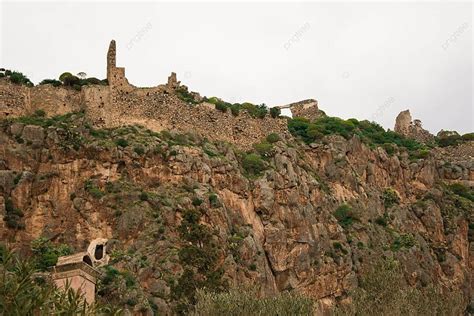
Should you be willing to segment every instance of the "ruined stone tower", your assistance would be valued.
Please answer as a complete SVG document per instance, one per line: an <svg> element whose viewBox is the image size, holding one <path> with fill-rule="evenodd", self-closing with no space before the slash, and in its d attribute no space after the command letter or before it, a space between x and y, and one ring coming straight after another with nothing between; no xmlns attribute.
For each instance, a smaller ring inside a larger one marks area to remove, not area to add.
<svg viewBox="0 0 474 316"><path fill-rule="evenodd" d="M107 54L107 78L109 86L115 88L124 89L130 86L125 76L125 67L116 67L116 44L115 40L111 40Z"/></svg>
<svg viewBox="0 0 474 316"><path fill-rule="evenodd" d="M116 67L116 44L115 40L111 40L107 54L107 79L109 80L109 84L112 77L113 72Z"/></svg>

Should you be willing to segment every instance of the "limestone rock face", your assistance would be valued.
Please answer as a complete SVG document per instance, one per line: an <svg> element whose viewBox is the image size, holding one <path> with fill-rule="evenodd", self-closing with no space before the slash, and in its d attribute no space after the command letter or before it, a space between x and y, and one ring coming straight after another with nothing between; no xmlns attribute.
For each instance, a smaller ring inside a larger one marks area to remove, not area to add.
<svg viewBox="0 0 474 316"><path fill-rule="evenodd" d="M199 216L198 227L206 227L217 250L212 257L229 285L259 285L260 294L269 295L288 290L304 293L326 305L345 299L372 262L385 255L401 261L407 282L414 286L443 283L453 291L463 290L467 299L472 299L474 261L472 205L445 187L455 182L470 188L474 185L474 146L473 142L454 147L434 148L428 157L412 160L404 153L389 155L383 148L369 148L356 136L347 140L340 136L327 136L322 142L308 145L296 141L275 143L271 155L263 161L266 168L258 175L248 174L242 163L242 153L227 143L202 139L194 135L154 133L138 126L99 132L81 125L82 117L78 116L68 130L62 125L42 128L7 125L1 126L0 215L12 211L12 206L23 213L24 229L13 229L0 222L0 238L27 252L32 240L42 236L56 242L69 244L78 251L85 250L97 266L107 263L109 253L114 255L108 263L123 274L134 287L124 293L123 299L135 302L134 312L147 308L152 301L163 314L169 313L176 304L173 290L189 266L181 250L191 243L183 238L190 209ZM338 210L347 203L351 210L342 217ZM33 143L19 142L16 136L21 134ZM119 139L127 140L122 146L117 145ZM400 240L412 241L400 246ZM102 258L97 251L102 245Z"/></svg>
<svg viewBox="0 0 474 316"><path fill-rule="evenodd" d="M416 119L413 122L409 109L404 111L400 112L396 119L394 131L402 135L416 140L422 142L428 142L433 140L434 136L426 130L422 128L421 121Z"/></svg>

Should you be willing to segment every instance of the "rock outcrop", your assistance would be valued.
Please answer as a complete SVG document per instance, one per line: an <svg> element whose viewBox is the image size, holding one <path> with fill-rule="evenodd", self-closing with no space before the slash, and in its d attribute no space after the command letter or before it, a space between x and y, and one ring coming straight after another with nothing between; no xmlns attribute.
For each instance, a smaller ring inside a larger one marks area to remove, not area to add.
<svg viewBox="0 0 474 316"><path fill-rule="evenodd" d="M408 138L414 139L418 141L426 143L434 140L434 136L428 131L422 128L422 124L420 120L416 119L413 122L409 109L404 111L400 112L396 119L394 131Z"/></svg>

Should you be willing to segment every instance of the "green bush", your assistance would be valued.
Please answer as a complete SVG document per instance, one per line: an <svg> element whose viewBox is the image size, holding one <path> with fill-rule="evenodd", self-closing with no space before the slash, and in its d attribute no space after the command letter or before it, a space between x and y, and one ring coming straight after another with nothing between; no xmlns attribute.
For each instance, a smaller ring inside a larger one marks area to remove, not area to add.
<svg viewBox="0 0 474 316"><path fill-rule="evenodd" d="M192 205L195 206L200 206L203 202L203 200L197 197L194 197L192 201Z"/></svg>
<svg viewBox="0 0 474 316"><path fill-rule="evenodd" d="M55 87L61 86L62 84L62 82L58 80L52 79L46 79L42 80L39 84L40 85L50 84L54 86Z"/></svg>
<svg viewBox="0 0 474 316"><path fill-rule="evenodd" d="M396 146L396 145L389 143L384 143L382 146L386 152L389 156L393 156L393 154L395 154L397 149Z"/></svg>
<svg viewBox="0 0 474 316"><path fill-rule="evenodd" d="M37 117L44 117L46 116L46 112L45 111L41 109L37 109L36 111L35 109L34 116Z"/></svg>
<svg viewBox="0 0 474 316"><path fill-rule="evenodd" d="M13 70L9 76L10 81L15 84L22 85L33 86L33 84L23 73L15 71L14 72Z"/></svg>
<svg viewBox="0 0 474 316"><path fill-rule="evenodd" d="M176 91L176 93L179 99L187 103L196 104L198 103L195 99L194 97L186 88L182 87L178 87Z"/></svg>
<svg viewBox="0 0 474 316"><path fill-rule="evenodd" d="M120 138L121 139L117 139L115 142L117 146L122 147L123 147L123 148L128 146L128 141L126 139Z"/></svg>
<svg viewBox="0 0 474 316"><path fill-rule="evenodd" d="M388 220L387 216L383 215L385 216L380 216L375 219L375 223L381 226L386 227L388 224Z"/></svg>
<svg viewBox="0 0 474 316"><path fill-rule="evenodd" d="M268 109L265 104L257 105L247 102L246 102L241 105L242 110L243 109L246 110L249 114L251 116L255 118L264 118L268 112Z"/></svg>
<svg viewBox="0 0 474 316"><path fill-rule="evenodd" d="M331 135L336 134L348 139L356 135L365 143L372 147L383 146L390 155L395 148L389 148L387 144L397 145L399 147L404 147L410 152L422 149L427 149L426 146L414 140L406 138L392 131L386 131L379 125L375 123L367 121L359 121L355 119L344 120L336 117L332 117L324 116L311 122L307 119L298 117L288 120L288 129L295 137L299 137L308 144L320 139L325 135Z"/></svg>
<svg viewBox="0 0 474 316"><path fill-rule="evenodd" d="M58 257L72 254L72 249L68 245L64 244L54 244L49 240L43 237L39 237L41 238L36 239L31 242L31 249L35 257L35 264L37 268L41 271L47 271L47 269L57 264Z"/></svg>
<svg viewBox="0 0 474 316"><path fill-rule="evenodd" d="M355 218L352 209L350 205L346 204L342 204L335 210L333 214L343 228L347 228L352 225L353 222Z"/></svg>
<svg viewBox="0 0 474 316"><path fill-rule="evenodd" d="M234 104L230 106L231 111L232 115L237 116L239 115L240 109L240 104Z"/></svg>
<svg viewBox="0 0 474 316"><path fill-rule="evenodd" d="M474 190L469 188L470 187L465 186L460 183L453 183L448 186L449 190L450 190L455 194L462 197L474 202Z"/></svg>
<svg viewBox="0 0 474 316"><path fill-rule="evenodd" d="M281 114L281 109L276 107L272 107L271 109L270 107L270 114L272 118L276 118L280 116Z"/></svg>
<svg viewBox="0 0 474 316"><path fill-rule="evenodd" d="M13 229L24 229L25 227L24 223L22 223L21 219L24 215L22 211L15 207L12 200L8 197L5 201L5 213L6 213L3 219L5 222L7 227Z"/></svg>
<svg viewBox="0 0 474 316"><path fill-rule="evenodd" d="M220 206L219 199L217 195L213 193L214 194L209 195L209 200L211 208L212 207L218 207Z"/></svg>
<svg viewBox="0 0 474 316"><path fill-rule="evenodd" d="M416 244L414 236L410 234L403 234L401 235L396 237L394 241L391 246L391 250L394 251L398 251L404 248L408 249L413 247Z"/></svg>
<svg viewBox="0 0 474 316"><path fill-rule="evenodd" d="M273 133L269 134L266 138L267 142L271 144L278 142L280 140L280 136L279 135L275 133Z"/></svg>
<svg viewBox="0 0 474 316"><path fill-rule="evenodd" d="M149 199L149 194L146 192L144 191L140 193L139 198L142 201L148 201Z"/></svg>
<svg viewBox="0 0 474 316"><path fill-rule="evenodd" d="M259 154L250 153L245 156L242 162L243 167L246 172L252 175L260 175L266 168L265 162L262 159Z"/></svg>
<svg viewBox="0 0 474 316"><path fill-rule="evenodd" d="M216 104L215 105L216 109L222 112L227 112L228 107L227 106L225 103L221 102L220 102Z"/></svg>
<svg viewBox="0 0 474 316"><path fill-rule="evenodd" d="M467 141L474 141L474 132L472 133L467 133L463 135L462 136L462 140Z"/></svg>
<svg viewBox="0 0 474 316"><path fill-rule="evenodd" d="M254 144L254 148L261 157L270 157L274 155L274 148L272 144L267 142L261 142L263 143Z"/></svg>
<svg viewBox="0 0 474 316"><path fill-rule="evenodd" d="M62 82L64 82L65 78L73 76L72 73L68 72L66 72L62 73L59 77L59 80Z"/></svg>
<svg viewBox="0 0 474 316"><path fill-rule="evenodd" d="M95 185L91 180L86 180L84 186L85 191L95 198L98 199L102 198L105 194L102 190Z"/></svg>
<svg viewBox="0 0 474 316"><path fill-rule="evenodd" d="M184 246L179 250L179 259L184 271L179 278L177 282L171 288L171 297L178 302L175 312L178 314L186 314L190 307L196 303L196 290L203 288L216 292L224 290L226 285L222 278L224 272L219 262L220 255L220 251L214 241L215 237L212 230L205 225L200 224L201 213L193 210L184 211L182 220L178 230Z"/></svg>
<svg viewBox="0 0 474 316"><path fill-rule="evenodd" d="M400 199L397 193L394 189L390 188L386 188L383 193L382 197L385 208L389 208L393 206L394 205L399 204L400 200Z"/></svg>
<svg viewBox="0 0 474 316"><path fill-rule="evenodd" d="M142 155L146 152L145 151L144 147L140 146L135 146L134 148L134 152L138 154L138 155Z"/></svg>

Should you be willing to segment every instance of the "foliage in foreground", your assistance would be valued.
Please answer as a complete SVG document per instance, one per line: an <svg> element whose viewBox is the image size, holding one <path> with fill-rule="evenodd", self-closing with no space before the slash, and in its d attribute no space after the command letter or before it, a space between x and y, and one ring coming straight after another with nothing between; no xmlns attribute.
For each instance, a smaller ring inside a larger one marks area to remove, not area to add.
<svg viewBox="0 0 474 316"><path fill-rule="evenodd" d="M251 290L234 289L227 292L217 293L207 292L199 290L197 294L197 303L193 315L205 316L218 315L236 316L257 315L277 315L282 316L289 315L313 315L314 303L311 299L295 293L290 293L286 292L273 297L259 298L255 290Z"/></svg>
<svg viewBox="0 0 474 316"><path fill-rule="evenodd" d="M353 304L351 305L342 306L336 310L336 315L462 315L464 310L462 302L462 294L450 291L439 286L431 285L420 288L411 287L407 285L400 266L398 262L390 259L379 262L372 267L364 277L360 280L358 288L351 293Z"/></svg>
<svg viewBox="0 0 474 316"><path fill-rule="evenodd" d="M63 290L59 290L45 274L39 274L35 266L34 262L22 258L8 250L2 245L0 245L0 315L111 315L118 314L119 311L98 304L88 305L81 293L77 293L70 288Z"/></svg>

